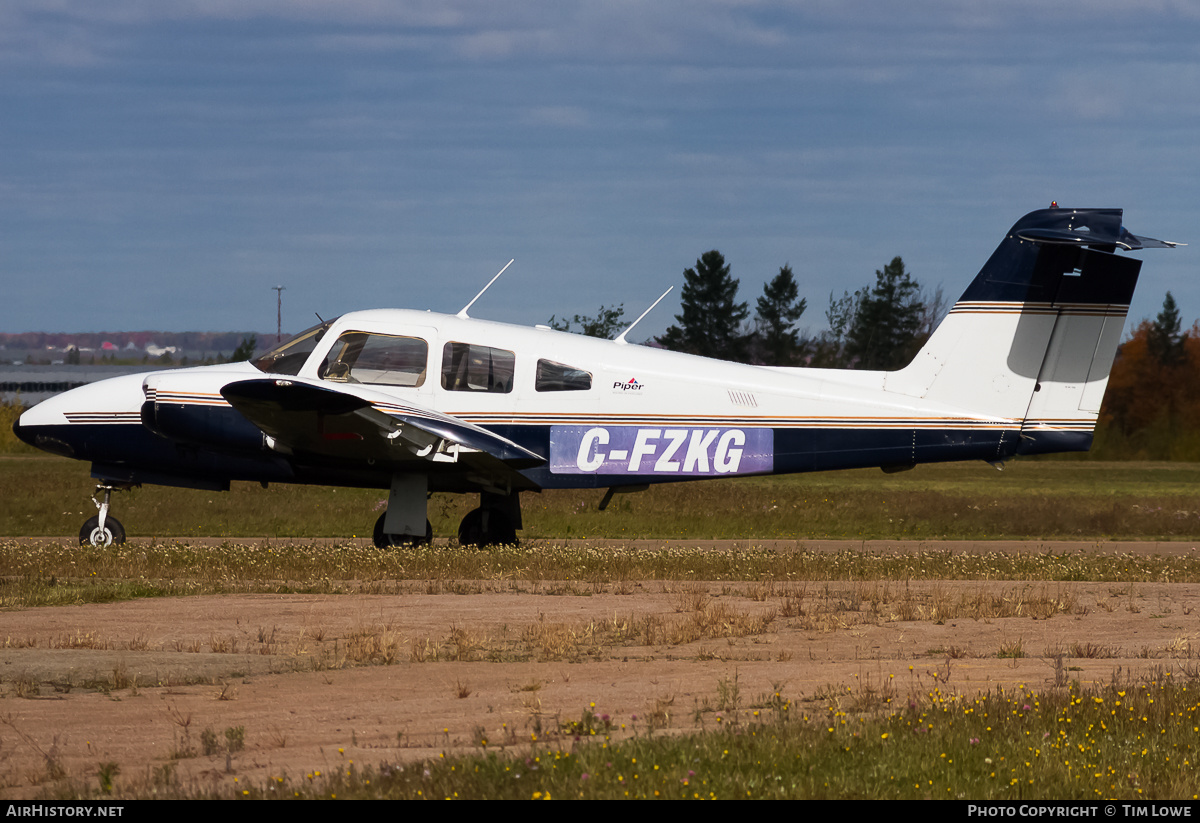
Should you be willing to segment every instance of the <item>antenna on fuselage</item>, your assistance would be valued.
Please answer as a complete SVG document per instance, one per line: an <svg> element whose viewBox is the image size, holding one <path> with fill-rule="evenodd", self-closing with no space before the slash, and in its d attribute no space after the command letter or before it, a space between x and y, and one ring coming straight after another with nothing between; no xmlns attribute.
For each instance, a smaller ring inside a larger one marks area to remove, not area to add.
<svg viewBox="0 0 1200 823"><path fill-rule="evenodd" d="M458 317L468 319L468 309L478 300L515 260L515 258L509 261L487 284L461 311L457 313Z"/></svg>
<svg viewBox="0 0 1200 823"><path fill-rule="evenodd" d="M626 337L631 330L646 316L669 294L673 287L669 287L664 293L613 341L620 345L628 345Z"/></svg>

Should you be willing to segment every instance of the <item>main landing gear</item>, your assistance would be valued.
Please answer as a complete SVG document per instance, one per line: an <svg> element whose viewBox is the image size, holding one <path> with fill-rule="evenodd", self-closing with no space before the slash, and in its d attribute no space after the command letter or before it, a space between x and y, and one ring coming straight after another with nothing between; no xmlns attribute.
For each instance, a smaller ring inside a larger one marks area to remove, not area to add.
<svg viewBox="0 0 1200 823"><path fill-rule="evenodd" d="M425 533L419 536L403 534L393 534L385 532L386 512L377 519L374 529L373 538L374 545L378 548L401 547L405 546L414 547L428 545L432 542L432 525L426 518L425 525Z"/></svg>
<svg viewBox="0 0 1200 823"><path fill-rule="evenodd" d="M379 518L374 526L373 541L376 548L428 545L432 539L432 528L427 518L428 479L425 475L395 474L393 478L386 510Z"/></svg>
<svg viewBox="0 0 1200 823"><path fill-rule="evenodd" d="M125 544L126 536L123 526L116 518L109 515L111 493L117 489L126 489L130 487L98 484L91 499L98 509L98 515L90 518L82 525L79 535L80 544L95 547L103 547ZM103 491L103 502L97 501L97 495Z"/></svg>
<svg viewBox="0 0 1200 823"><path fill-rule="evenodd" d="M432 528L427 516L428 481L425 476L395 475L393 479L386 512L376 520L373 537L374 545L379 548L428 545L432 539ZM480 493L480 506L465 516L458 530L459 543L465 546L513 545L517 543L516 531L522 527L518 491L506 493L486 492Z"/></svg>
<svg viewBox="0 0 1200 823"><path fill-rule="evenodd" d="M499 509L482 506L473 510L465 516L459 527L458 534L459 543L464 546L514 545L517 543L516 530L507 516Z"/></svg>
<svg viewBox="0 0 1200 823"><path fill-rule="evenodd" d="M507 494L482 492L480 496L480 506L467 514L461 522L458 532L459 543L464 546L515 546L518 542L515 530L523 528L518 491L514 491Z"/></svg>

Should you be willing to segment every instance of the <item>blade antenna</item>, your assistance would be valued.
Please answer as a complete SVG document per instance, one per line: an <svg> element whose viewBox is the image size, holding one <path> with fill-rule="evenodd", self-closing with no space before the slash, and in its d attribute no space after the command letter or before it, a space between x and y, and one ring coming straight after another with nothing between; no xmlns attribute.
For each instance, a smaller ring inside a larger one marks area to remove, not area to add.
<svg viewBox="0 0 1200 823"><path fill-rule="evenodd" d="M620 345L628 345L626 337L633 328L659 304L674 288L670 286L662 295L615 339L614 342Z"/></svg>
<svg viewBox="0 0 1200 823"><path fill-rule="evenodd" d="M458 318L468 319L468 310L491 286L515 260L515 258L509 261L487 284L461 311L457 313Z"/></svg>

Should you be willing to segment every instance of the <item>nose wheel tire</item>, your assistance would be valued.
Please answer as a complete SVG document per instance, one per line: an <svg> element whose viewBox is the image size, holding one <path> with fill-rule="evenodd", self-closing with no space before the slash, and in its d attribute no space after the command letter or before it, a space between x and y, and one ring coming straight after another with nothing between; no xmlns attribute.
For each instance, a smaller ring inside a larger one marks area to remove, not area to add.
<svg viewBox="0 0 1200 823"><path fill-rule="evenodd" d="M124 528L118 520L111 516L106 516L104 528L100 528L98 516L93 516L86 521L80 530L79 537L81 545L96 547L106 547L112 545L123 545L126 541L126 536Z"/></svg>
<svg viewBox="0 0 1200 823"><path fill-rule="evenodd" d="M386 512L377 519L374 529L373 538L374 545L378 548L401 547L412 547L428 545L432 542L432 525L427 519L425 534L421 536L390 534L384 533L384 521L386 516Z"/></svg>

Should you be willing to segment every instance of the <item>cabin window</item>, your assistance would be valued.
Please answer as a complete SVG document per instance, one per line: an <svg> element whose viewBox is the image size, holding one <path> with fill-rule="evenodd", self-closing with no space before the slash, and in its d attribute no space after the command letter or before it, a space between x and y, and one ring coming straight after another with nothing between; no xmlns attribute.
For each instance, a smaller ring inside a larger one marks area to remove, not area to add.
<svg viewBox="0 0 1200 823"><path fill-rule="evenodd" d="M540 392L573 391L585 391L591 389L592 373L565 364L543 359L538 359L535 380L535 389Z"/></svg>
<svg viewBox="0 0 1200 823"><path fill-rule="evenodd" d="M318 374L325 380L390 386L419 387L425 382L429 346L424 339L404 336L366 333L356 331L342 334L335 343L326 357Z"/></svg>
<svg viewBox="0 0 1200 823"><path fill-rule="evenodd" d="M263 355L253 360L252 364L261 371L272 374L282 374L296 376L334 320L329 320L305 330Z"/></svg>
<svg viewBox="0 0 1200 823"><path fill-rule="evenodd" d="M484 346L455 342L449 342L444 345L441 378L441 387L449 391L508 393L512 391L515 360L513 352Z"/></svg>

